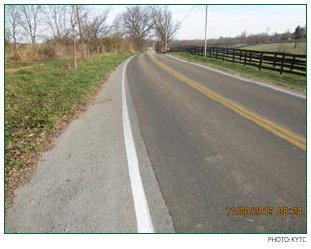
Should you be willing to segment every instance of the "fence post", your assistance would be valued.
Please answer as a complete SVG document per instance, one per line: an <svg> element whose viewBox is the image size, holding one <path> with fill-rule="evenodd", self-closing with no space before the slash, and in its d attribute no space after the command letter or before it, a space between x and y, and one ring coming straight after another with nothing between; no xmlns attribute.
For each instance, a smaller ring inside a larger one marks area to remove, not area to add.
<svg viewBox="0 0 311 249"><path fill-rule="evenodd" d="M223 60L224 62L225 53L224 49L222 49L222 54Z"/></svg>
<svg viewBox="0 0 311 249"><path fill-rule="evenodd" d="M216 46L215 50L216 48L216 61L218 58L218 48Z"/></svg>
<svg viewBox="0 0 311 249"><path fill-rule="evenodd" d="M274 57L273 68L275 68L276 62L276 60L277 54L274 54Z"/></svg>
<svg viewBox="0 0 311 249"><path fill-rule="evenodd" d="M235 63L235 50L233 50L233 61L231 62Z"/></svg>
<svg viewBox="0 0 311 249"><path fill-rule="evenodd" d="M296 56L294 54L292 61L290 70L291 70L292 72L293 68L295 61Z"/></svg>
<svg viewBox="0 0 311 249"><path fill-rule="evenodd" d="M262 51L260 54L259 70L261 70L262 61L263 53Z"/></svg>
<svg viewBox="0 0 311 249"><path fill-rule="evenodd" d="M284 65L285 56L283 53L282 59L280 71L280 75L281 74L283 73L283 69Z"/></svg>
<svg viewBox="0 0 311 249"><path fill-rule="evenodd" d="M244 66L246 66L247 55L247 51L244 51Z"/></svg>

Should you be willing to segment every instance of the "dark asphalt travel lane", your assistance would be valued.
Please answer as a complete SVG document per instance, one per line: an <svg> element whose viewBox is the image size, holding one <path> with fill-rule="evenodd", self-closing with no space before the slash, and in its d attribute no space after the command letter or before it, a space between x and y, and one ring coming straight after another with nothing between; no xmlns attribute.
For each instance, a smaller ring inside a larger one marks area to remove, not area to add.
<svg viewBox="0 0 311 249"><path fill-rule="evenodd" d="M177 79L154 63L147 55L143 54L135 57L128 65L127 76L130 92L137 114L141 133L161 190L174 223L176 232L233 233L304 233L306 229L305 215L299 216L277 216L277 206L302 206L304 211L306 206L306 155L305 151L254 123L206 96ZM237 207L235 206L264 207L274 207L274 215L248 216L227 215L225 207ZM286 105L293 106L297 104L278 103L278 106ZM296 131L296 126L305 125L298 122L292 129ZM264 115L269 118L269 109ZM205 74L206 80L209 80L209 74ZM286 122L285 126L292 127ZM230 85L229 81L223 84ZM293 103L300 102L294 99ZM258 114L262 109L257 109Z"/></svg>
<svg viewBox="0 0 311 249"><path fill-rule="evenodd" d="M304 136L306 135L306 100L301 98L291 96L291 95L252 83L247 82L225 75L215 72L187 63L175 59L164 55L157 56L158 60L180 73L188 77L193 80L201 83L213 91L214 91L221 95L239 103L280 124Z"/></svg>

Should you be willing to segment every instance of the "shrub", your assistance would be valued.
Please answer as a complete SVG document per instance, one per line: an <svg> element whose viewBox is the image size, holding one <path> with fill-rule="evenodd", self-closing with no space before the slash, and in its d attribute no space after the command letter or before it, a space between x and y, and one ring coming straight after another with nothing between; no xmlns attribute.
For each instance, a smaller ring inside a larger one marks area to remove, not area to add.
<svg viewBox="0 0 311 249"><path fill-rule="evenodd" d="M43 59L46 58L55 58L59 56L59 54L57 50L57 47L53 45L44 45L40 47L37 52L38 56Z"/></svg>

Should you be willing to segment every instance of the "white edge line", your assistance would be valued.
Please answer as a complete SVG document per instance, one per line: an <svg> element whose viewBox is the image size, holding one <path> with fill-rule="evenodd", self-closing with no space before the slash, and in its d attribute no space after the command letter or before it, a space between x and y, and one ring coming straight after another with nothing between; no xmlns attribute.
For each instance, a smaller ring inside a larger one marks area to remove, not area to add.
<svg viewBox="0 0 311 249"><path fill-rule="evenodd" d="M148 206L140 174L138 161L136 149L133 136L132 129L129 118L128 109L126 98L125 88L126 72L127 65L131 60L135 56L131 56L126 62L123 67L122 76L122 106L123 126L125 145L130 177L132 192L133 196L136 219L137 223L138 233L154 233L154 229Z"/></svg>
<svg viewBox="0 0 311 249"><path fill-rule="evenodd" d="M217 69L212 68L199 64L178 58L175 57L171 55L165 55L174 59L191 64L197 66L207 69L211 71L215 72L231 77L236 78L243 81L252 83L266 87L278 91L291 95L297 97L301 98L306 99L306 96L303 94L296 93L288 90L283 89L279 87L277 87L261 82L248 79L241 77L228 73L222 71Z"/></svg>

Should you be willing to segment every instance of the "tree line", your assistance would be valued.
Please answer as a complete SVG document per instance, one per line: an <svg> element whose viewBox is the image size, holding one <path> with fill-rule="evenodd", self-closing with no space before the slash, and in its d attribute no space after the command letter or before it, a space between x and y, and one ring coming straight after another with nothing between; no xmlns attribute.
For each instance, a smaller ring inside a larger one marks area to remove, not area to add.
<svg viewBox="0 0 311 249"><path fill-rule="evenodd" d="M258 34L248 34L247 31L244 31L239 35L235 37L220 37L216 39L208 39L208 46L225 47L230 47L235 45L244 44L255 44L270 43L283 41L287 41L306 40L306 25L302 26L298 25L293 32L288 31L281 33L268 34L269 28L266 29L266 31ZM178 40L174 41L173 46L204 46L204 40L200 39L194 40Z"/></svg>
<svg viewBox="0 0 311 249"><path fill-rule="evenodd" d="M84 5L5 5L5 36L6 42L17 45L23 43L31 43L35 50L37 43L47 43L70 44L74 41L78 43L89 44L93 44L104 38L110 37L122 39L129 41L135 46L135 49L141 50L144 46L152 37L156 37L161 50L164 50L172 40L173 36L180 27L179 23L173 21L171 10L166 6L128 6L125 11L117 16L111 25L107 25L107 19L109 15L109 7L105 10Z"/></svg>
<svg viewBox="0 0 311 249"><path fill-rule="evenodd" d="M173 42L173 37L180 28L181 24L173 19L172 13L167 6L141 6L137 5L127 6L123 13L118 14L111 25L106 24L109 16L109 8L104 9L86 5L5 5L5 34L6 44L13 44L16 51L19 51L19 44L32 44L33 49L37 51L37 43L57 44L62 51L66 45L71 50L78 45L80 51L85 50L89 53L94 52L100 52L114 50L120 47L122 42L132 46L135 50L142 50L147 45L153 45L156 41L156 49L162 52L166 51L172 46L189 45L204 46L204 40L177 40ZM297 26L294 32L287 31L282 33L268 34L269 28L265 32L258 34L249 34L245 31L235 37L223 37L208 40L208 46L219 46L228 47L238 44L249 44L264 43L284 41L302 39L306 38L306 26Z"/></svg>

